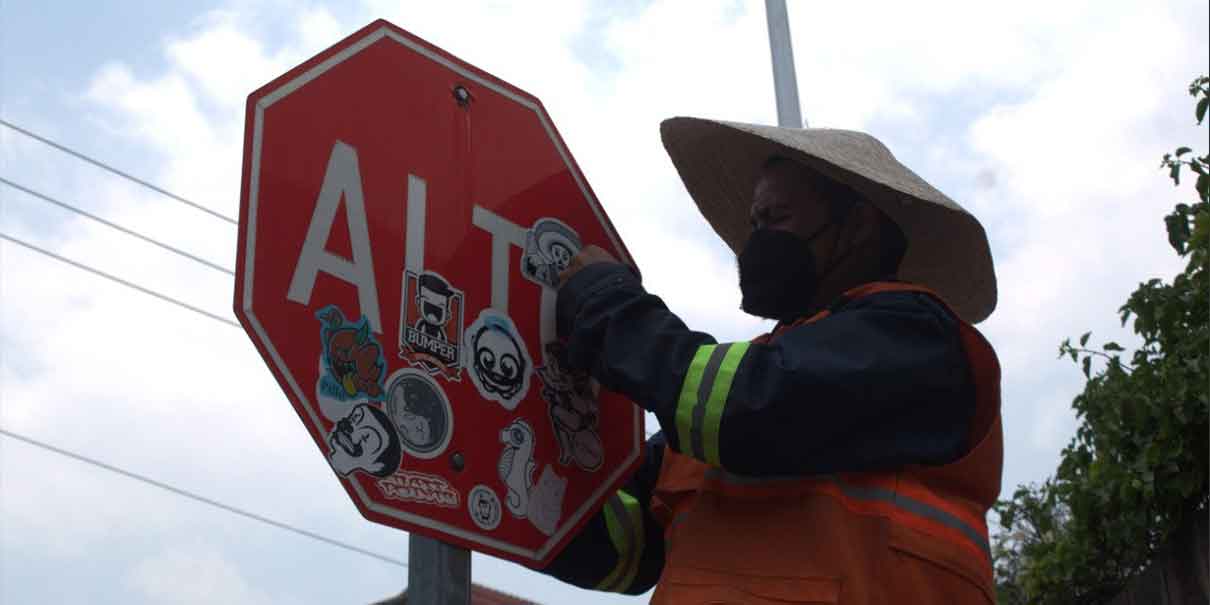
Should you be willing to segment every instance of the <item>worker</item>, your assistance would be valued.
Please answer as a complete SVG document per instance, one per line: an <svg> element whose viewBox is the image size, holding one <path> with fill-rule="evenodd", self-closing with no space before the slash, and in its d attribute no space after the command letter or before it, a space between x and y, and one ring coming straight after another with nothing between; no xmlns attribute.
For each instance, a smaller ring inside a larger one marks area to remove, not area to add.
<svg viewBox="0 0 1210 605"><path fill-rule="evenodd" d="M639 273L598 247L585 247L562 273L557 302L557 333L566 345L567 367L586 373L656 416L661 430L647 441L641 468L542 572L585 588L639 595L655 587L652 603L929 603L995 603L986 515L999 493L1003 457L998 362L993 348L972 325L988 317L997 303L995 275L985 231L972 215L897 161L885 146L868 134L845 130L784 128L676 117L661 124L662 141L698 209L737 256L743 311L776 321L772 331L749 342L719 343L705 333L691 330L641 285ZM686 283L723 279L684 260L677 266Z"/></svg>

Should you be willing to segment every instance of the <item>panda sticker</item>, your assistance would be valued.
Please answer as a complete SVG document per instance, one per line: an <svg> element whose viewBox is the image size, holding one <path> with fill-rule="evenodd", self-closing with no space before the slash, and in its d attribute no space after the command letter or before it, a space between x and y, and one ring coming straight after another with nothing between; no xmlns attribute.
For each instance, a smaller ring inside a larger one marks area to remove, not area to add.
<svg viewBox="0 0 1210 605"><path fill-rule="evenodd" d="M484 309L466 331L467 345L464 349L468 358L464 362L473 383L484 399L494 400L510 411L514 410L527 394L533 369L533 364L524 342L512 321L507 315L491 309Z"/></svg>
<svg viewBox="0 0 1210 605"><path fill-rule="evenodd" d="M432 459L444 452L452 437L454 418L449 400L436 382L427 372L411 368L402 368L393 373L388 382L386 400L386 411L401 438L403 450L419 459Z"/></svg>

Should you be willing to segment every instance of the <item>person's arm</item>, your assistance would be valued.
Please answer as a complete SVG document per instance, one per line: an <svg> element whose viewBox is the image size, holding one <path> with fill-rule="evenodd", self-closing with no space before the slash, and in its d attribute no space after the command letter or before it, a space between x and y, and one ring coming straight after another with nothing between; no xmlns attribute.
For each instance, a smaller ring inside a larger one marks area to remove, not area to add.
<svg viewBox="0 0 1210 605"><path fill-rule="evenodd" d="M648 591L656 584L662 572L664 560L663 528L653 517L650 510L651 499L661 466L665 444L662 434L656 433L645 443L645 458L637 472L582 529L556 558L541 572L582 588L635 595Z"/></svg>
<svg viewBox="0 0 1210 605"><path fill-rule="evenodd" d="M955 320L925 294L887 291L850 302L822 320L785 331L772 344L718 343L709 335L689 330L657 297L646 292L630 269L615 263L595 263L575 273L560 290L557 311L559 336L567 340L569 365L590 371L605 388L620 392L656 415L672 449L735 473L756 476L815 474L897 468L907 464L941 464L958 458L966 450L966 433L975 405L969 370Z"/></svg>

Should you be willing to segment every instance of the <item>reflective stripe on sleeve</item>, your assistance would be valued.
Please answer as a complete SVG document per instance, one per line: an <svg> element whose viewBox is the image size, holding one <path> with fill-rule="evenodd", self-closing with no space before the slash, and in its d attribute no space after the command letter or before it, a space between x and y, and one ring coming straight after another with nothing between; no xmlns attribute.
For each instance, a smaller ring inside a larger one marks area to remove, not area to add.
<svg viewBox="0 0 1210 605"><path fill-rule="evenodd" d="M714 466L720 465L718 436L723 412L737 368L749 346L748 342L700 346L691 363L682 386L675 417L681 451Z"/></svg>
<svg viewBox="0 0 1210 605"><path fill-rule="evenodd" d="M605 519L609 535L619 559L613 570L595 587L598 591L622 592L632 585L637 574L645 543L641 505L637 500L621 489L607 501L604 509Z"/></svg>
<svg viewBox="0 0 1210 605"><path fill-rule="evenodd" d="M680 452L687 454L694 454L693 441L691 435L694 411L698 402L698 393L702 377L708 362L714 355L719 345L705 345L698 348L686 374L679 397L675 417L675 423L677 427L678 441Z"/></svg>

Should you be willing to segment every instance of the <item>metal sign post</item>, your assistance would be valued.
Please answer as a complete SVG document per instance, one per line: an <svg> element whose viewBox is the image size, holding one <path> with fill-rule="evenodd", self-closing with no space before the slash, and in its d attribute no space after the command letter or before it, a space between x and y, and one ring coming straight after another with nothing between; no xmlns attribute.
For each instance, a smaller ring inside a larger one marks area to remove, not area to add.
<svg viewBox="0 0 1210 605"><path fill-rule="evenodd" d="M409 537L409 559L407 597L407 603L442 605L470 605L471 557L469 550L441 542L437 540L412 533Z"/></svg>
<svg viewBox="0 0 1210 605"><path fill-rule="evenodd" d="M765 0L773 69L778 118L778 125L782 127L803 128L808 125L801 115L790 34L785 0Z"/></svg>

